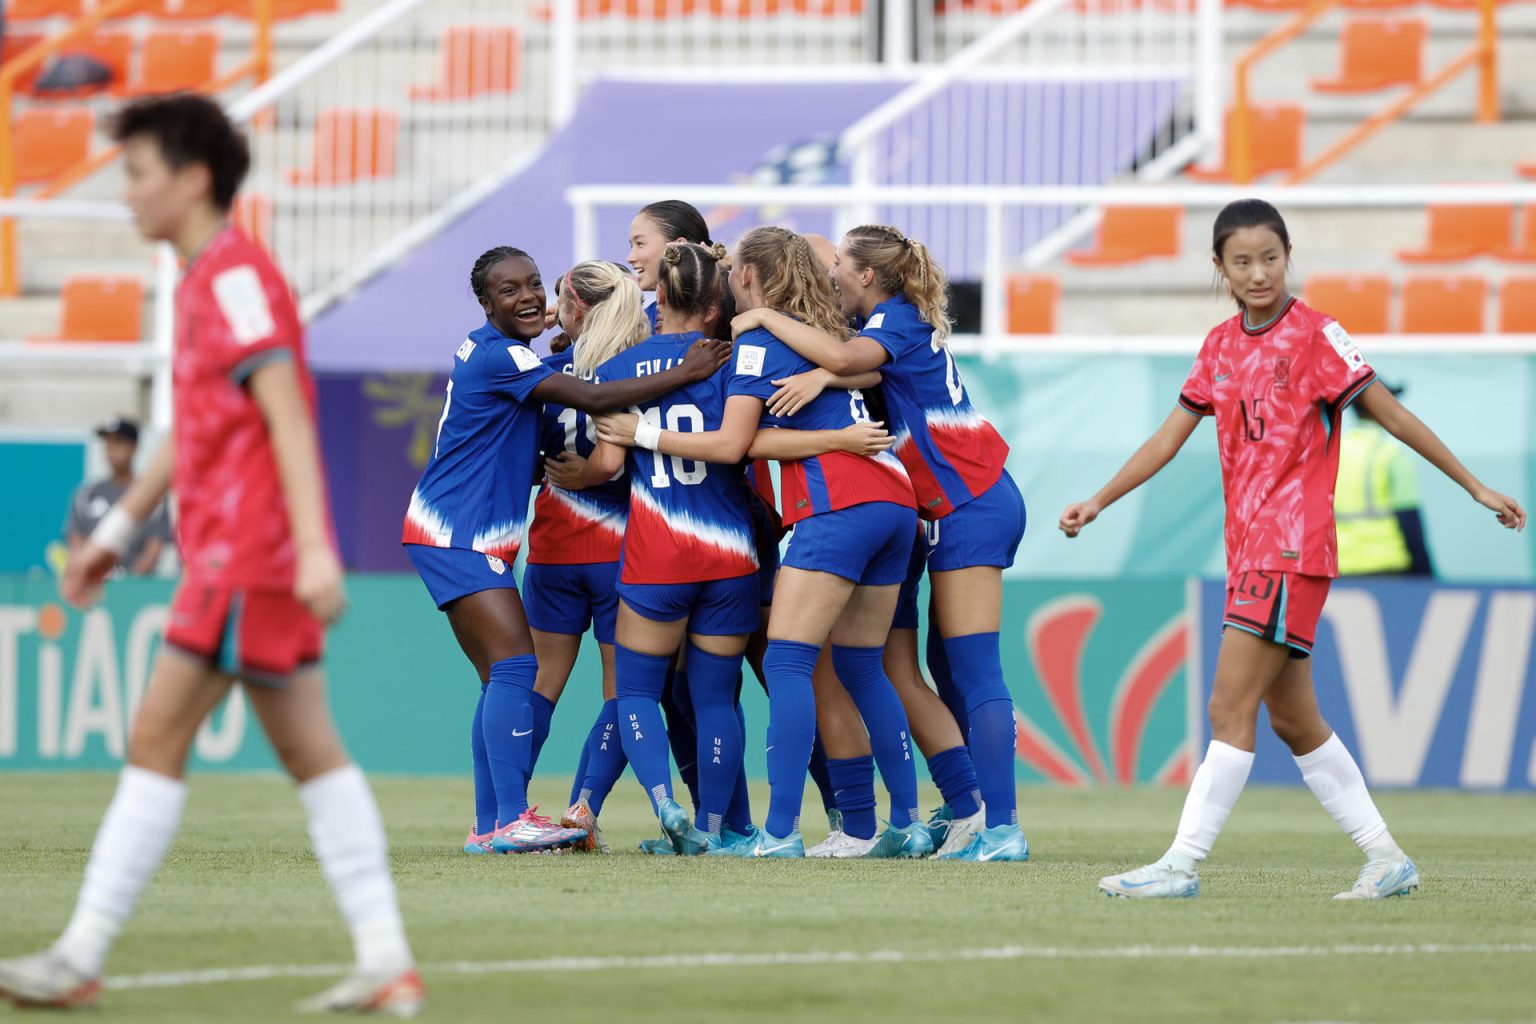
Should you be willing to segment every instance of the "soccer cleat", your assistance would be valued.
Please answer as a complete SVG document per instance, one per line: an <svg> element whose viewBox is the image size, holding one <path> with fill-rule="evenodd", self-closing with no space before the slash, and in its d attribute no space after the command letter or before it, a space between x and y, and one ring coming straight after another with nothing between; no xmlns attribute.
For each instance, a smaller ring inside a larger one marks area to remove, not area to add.
<svg viewBox="0 0 1536 1024"><path fill-rule="evenodd" d="M657 803L657 811L663 832L669 839L676 854L683 856L697 856L706 853L711 847L709 835L695 828L690 814L674 800L664 797Z"/></svg>
<svg viewBox="0 0 1536 1024"><path fill-rule="evenodd" d="M985 815L983 809L968 817L946 821L942 840L935 839L936 849L932 857L936 859L963 851L985 827ZM929 835L934 836L934 822L931 818L928 824ZM942 811L949 810L946 806Z"/></svg>
<svg viewBox="0 0 1536 1024"><path fill-rule="evenodd" d="M493 833L491 840L492 849L496 852L509 854L550 851L569 847L586 840L588 834L584 830L565 828L555 824L549 818L537 815L537 806L526 811L515 821Z"/></svg>
<svg viewBox="0 0 1536 1024"><path fill-rule="evenodd" d="M719 848L714 847L709 851L712 855L719 849L725 849L745 846L749 847L754 843L759 832L756 826L749 823L747 832L738 832L727 826L722 828Z"/></svg>
<svg viewBox="0 0 1536 1024"><path fill-rule="evenodd" d="M474 833L472 826L465 838L463 848L464 853L473 855L490 854L497 852L492 848L491 841L494 835L494 830L481 834Z"/></svg>
<svg viewBox="0 0 1536 1024"><path fill-rule="evenodd" d="M772 836L766 829L759 829L749 849L743 856L758 858L804 858L806 853L802 837L798 829L791 832L788 836L780 838Z"/></svg>
<svg viewBox="0 0 1536 1024"><path fill-rule="evenodd" d="M320 994L297 1004L293 1011L303 1014L330 1013L369 1013L402 1018L417 1017L425 1006L425 991L418 972L413 968L399 974L379 975L356 972Z"/></svg>
<svg viewBox="0 0 1536 1024"><path fill-rule="evenodd" d="M573 845L573 849L588 852L597 850L601 841L598 831L596 817L591 808L585 801L578 800L565 811L560 820L560 827L570 829L578 829L586 832L586 839Z"/></svg>
<svg viewBox="0 0 1536 1024"><path fill-rule="evenodd" d="M1171 865L1156 862L1119 875L1107 876L1099 881L1098 888L1110 897L1150 899L1186 899L1198 897L1200 891L1198 875L1192 871L1184 871Z"/></svg>
<svg viewBox="0 0 1536 1024"><path fill-rule="evenodd" d="M88 977L77 971L52 949L30 956L0 961L0 997L8 997L19 1008L83 1009L95 1006L101 989L101 979Z"/></svg>
<svg viewBox="0 0 1536 1024"><path fill-rule="evenodd" d="M658 838L643 840L638 844L638 849L644 854L659 856L676 856L670 837L664 835Z"/></svg>
<svg viewBox="0 0 1536 1024"><path fill-rule="evenodd" d="M936 850L942 849L948 836L953 816L952 808L946 803L933 811L926 824L933 845Z"/></svg>
<svg viewBox="0 0 1536 1024"><path fill-rule="evenodd" d="M933 843L926 823L914 822L903 828L887 827L864 856L867 859L909 859L926 857L934 851Z"/></svg>
<svg viewBox="0 0 1536 1024"><path fill-rule="evenodd" d="M1337 894L1332 898L1340 900L1377 899L1408 895L1419 888L1420 877L1416 867L1406 854L1400 854L1395 858L1369 861L1362 867L1352 888Z"/></svg>
<svg viewBox="0 0 1536 1024"><path fill-rule="evenodd" d="M851 836L841 830L835 830L824 841L808 849L805 855L809 858L857 858L865 856L876 846L878 839L874 837L863 839Z"/></svg>
<svg viewBox="0 0 1536 1024"><path fill-rule="evenodd" d="M944 855L939 859L978 862L1005 861L1027 861L1029 856L1028 844L1019 825L1007 824L984 829L976 834L964 848Z"/></svg>

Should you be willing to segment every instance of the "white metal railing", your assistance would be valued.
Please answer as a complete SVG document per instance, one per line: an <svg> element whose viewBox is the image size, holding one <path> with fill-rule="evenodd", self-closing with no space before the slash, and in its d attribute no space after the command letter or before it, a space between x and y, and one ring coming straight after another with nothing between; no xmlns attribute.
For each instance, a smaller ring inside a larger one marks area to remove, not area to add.
<svg viewBox="0 0 1536 1024"><path fill-rule="evenodd" d="M574 257L579 260L597 257L602 250L595 232L599 208L635 209L659 198L683 199L701 207L717 206L765 210L765 224L784 218L796 210L832 211L838 233L860 222L857 215L872 206L894 209L972 210L980 220L986 259L979 275L982 301L981 341L969 343L988 353L1014 348L1008 338L1006 310L1007 275L1015 268L1004 252L1006 216L1012 210L1047 207L1167 206L1214 210L1239 198L1260 197L1275 203L1281 210L1389 208L1420 209L1428 205L1536 204L1536 184L1414 185L1265 186L1185 185L1040 186L884 186L642 185L584 185L569 188L565 195L573 210ZM1486 344L1508 352L1511 336L1490 335ZM950 254L942 242L930 245L940 262L949 268ZM898 219L895 225L927 242L931 241ZM1407 342L1414 351L1423 350L1422 339ZM1190 339L1180 338L1170 343L1188 346ZM1456 351L1472 351L1464 344Z"/></svg>

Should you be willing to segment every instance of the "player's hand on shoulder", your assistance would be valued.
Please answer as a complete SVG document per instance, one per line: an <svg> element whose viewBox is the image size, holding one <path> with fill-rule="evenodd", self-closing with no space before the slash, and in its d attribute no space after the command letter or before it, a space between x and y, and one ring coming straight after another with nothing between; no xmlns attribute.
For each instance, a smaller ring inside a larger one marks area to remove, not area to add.
<svg viewBox="0 0 1536 1024"><path fill-rule="evenodd" d="M843 438L843 450L854 454L872 457L892 448L895 439L885 428L882 421L863 421L841 429L839 433Z"/></svg>
<svg viewBox="0 0 1536 1024"><path fill-rule="evenodd" d="M318 544L301 548L298 554L294 590L294 594L316 618L329 626L340 618L346 606L342 569L338 558L329 544Z"/></svg>
<svg viewBox="0 0 1536 1024"><path fill-rule="evenodd" d="M562 489L573 491L582 490L586 487L584 475L587 460L573 452L566 451L545 460L545 474L551 484Z"/></svg>
<svg viewBox="0 0 1536 1024"><path fill-rule="evenodd" d="M119 556L111 549L87 540L69 556L59 583L60 597L74 607L83 608L96 604L102 595L105 579L119 563Z"/></svg>
<svg viewBox="0 0 1536 1024"><path fill-rule="evenodd" d="M596 420L599 440L626 447L633 447L638 416L634 413L624 412L598 416Z"/></svg>
<svg viewBox="0 0 1536 1024"><path fill-rule="evenodd" d="M770 382L779 389L768 400L767 409L770 414L778 416L790 416L817 398L833 378L828 370L817 368L805 372Z"/></svg>
<svg viewBox="0 0 1536 1024"><path fill-rule="evenodd" d="M1495 512L1498 522L1505 527L1519 531L1524 529L1526 521L1526 512L1515 499L1487 488L1481 488L1472 496L1483 506Z"/></svg>
<svg viewBox="0 0 1536 1024"><path fill-rule="evenodd" d="M728 342L706 338L700 338L691 345L685 354L682 364L691 380L700 381L710 377L730 360L732 345Z"/></svg>
<svg viewBox="0 0 1536 1024"><path fill-rule="evenodd" d="M1060 530L1069 538L1075 538L1082 529L1095 520L1101 509L1095 504L1091 502L1080 502L1069 505L1061 515L1058 525Z"/></svg>
<svg viewBox="0 0 1536 1024"><path fill-rule="evenodd" d="M737 314L732 320L731 324L732 338L737 338L742 334L763 326L764 322L764 309L757 308Z"/></svg>

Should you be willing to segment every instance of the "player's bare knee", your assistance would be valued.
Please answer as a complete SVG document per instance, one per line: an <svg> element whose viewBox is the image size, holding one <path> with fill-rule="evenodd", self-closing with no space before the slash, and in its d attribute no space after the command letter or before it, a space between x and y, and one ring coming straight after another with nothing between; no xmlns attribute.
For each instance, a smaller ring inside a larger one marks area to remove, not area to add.
<svg viewBox="0 0 1536 1024"><path fill-rule="evenodd" d="M128 764L173 777L181 777L198 723L191 723L191 728L173 716L166 716L142 709L135 717L128 736L126 759Z"/></svg>

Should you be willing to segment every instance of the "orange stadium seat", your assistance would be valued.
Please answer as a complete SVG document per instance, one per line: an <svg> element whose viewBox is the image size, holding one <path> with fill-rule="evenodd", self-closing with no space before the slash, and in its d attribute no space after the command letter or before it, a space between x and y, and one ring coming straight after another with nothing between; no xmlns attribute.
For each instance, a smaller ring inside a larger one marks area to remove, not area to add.
<svg viewBox="0 0 1536 1024"><path fill-rule="evenodd" d="M21 111L15 115L12 138L14 154L16 183L24 185L47 182L68 168L85 159L90 151L95 120L94 113L89 108L36 108Z"/></svg>
<svg viewBox="0 0 1536 1024"><path fill-rule="evenodd" d="M1255 177L1269 173L1296 170L1301 164L1302 141L1306 120L1306 113L1302 106L1294 104L1270 104L1250 107L1250 156L1252 172ZM1217 168L1191 168L1187 173L1196 180L1215 181L1228 181L1232 159L1232 128L1235 122L1235 110L1227 111L1224 139L1226 150L1223 165Z"/></svg>
<svg viewBox="0 0 1536 1024"><path fill-rule="evenodd" d="M1380 11L1419 6L1421 0L1343 0L1341 6L1346 9L1356 11Z"/></svg>
<svg viewBox="0 0 1536 1024"><path fill-rule="evenodd" d="M446 29L441 46L442 68L439 81L429 86L412 87L411 98L423 100L448 100L495 93L515 92L520 81L521 35L513 26L460 26Z"/></svg>
<svg viewBox="0 0 1536 1024"><path fill-rule="evenodd" d="M45 37L41 35L6 33L0 44L0 67L15 57L23 53ZM21 76L17 81L15 86L18 92L28 92L42 72L43 66L39 65Z"/></svg>
<svg viewBox="0 0 1536 1024"><path fill-rule="evenodd" d="M1178 256L1180 249L1180 232L1183 210L1179 207L1107 207L1096 231L1093 247L1089 250L1070 252L1066 255L1067 262L1081 266L1101 266L1122 265L1150 258Z"/></svg>
<svg viewBox="0 0 1536 1024"><path fill-rule="evenodd" d="M352 109L333 108L320 111L316 120L313 141L313 155L310 167L289 172L291 183L309 185L333 185L362 180L391 177L395 172L398 117L395 112L383 109Z"/></svg>
<svg viewBox="0 0 1536 1024"><path fill-rule="evenodd" d="M274 18L289 19L303 17L317 14L334 13L340 10L340 0L274 0L273 7Z"/></svg>
<svg viewBox="0 0 1536 1024"><path fill-rule="evenodd" d="M1338 94L1371 92L1400 85L1417 84L1421 79L1423 55L1427 24L1420 18L1354 18L1345 23L1341 32L1340 68L1337 77L1329 80L1314 80L1311 87L1318 92Z"/></svg>
<svg viewBox="0 0 1536 1024"><path fill-rule="evenodd" d="M1432 205L1428 207L1428 236L1424 249L1399 251L1397 255L1400 260L1412 263L1453 262L1513 251L1514 206L1507 204L1484 205Z"/></svg>
<svg viewBox="0 0 1536 1024"><path fill-rule="evenodd" d="M196 89L214 80L220 47L220 35L213 31L169 30L151 32L143 42L139 78L126 90L129 94L138 95Z"/></svg>
<svg viewBox="0 0 1536 1024"><path fill-rule="evenodd" d="M1518 165L1517 171L1521 176L1529 178L1536 178L1536 162Z"/></svg>
<svg viewBox="0 0 1536 1024"><path fill-rule="evenodd" d="M4 18L10 22L56 17L79 18L82 14L83 0L10 0L4 7Z"/></svg>
<svg viewBox="0 0 1536 1024"><path fill-rule="evenodd" d="M1456 276L1416 276L1408 278L1402 289L1400 331L1407 334L1436 334L1481 333L1484 328L1484 309L1488 286L1485 278L1469 275Z"/></svg>
<svg viewBox="0 0 1536 1024"><path fill-rule="evenodd" d="M1012 334L1054 334L1057 327L1057 311L1061 290L1060 280L1054 275L1016 273L1009 276L1007 283L1007 333Z"/></svg>
<svg viewBox="0 0 1536 1024"><path fill-rule="evenodd" d="M31 339L37 341L135 342L141 339L141 322L144 294L143 284L136 278L124 276L90 277L79 276L66 279L62 291L61 329L56 337Z"/></svg>
<svg viewBox="0 0 1536 1024"><path fill-rule="evenodd" d="M167 0L135 0L124 8L116 12L111 16L112 20L123 19L141 16L157 17L163 13Z"/></svg>
<svg viewBox="0 0 1536 1024"><path fill-rule="evenodd" d="M243 193L236 198L231 214L231 218L235 225L249 237L263 248L270 251L273 214L273 206L271 197L261 193Z"/></svg>
<svg viewBox="0 0 1536 1024"><path fill-rule="evenodd" d="M55 90L40 94L40 98L55 99L80 98L107 91L116 93L121 91L128 79L133 50L133 37L123 32L97 32L71 41L62 48L60 55L76 55L88 57L98 62L108 70L110 79L106 85L93 85L67 90ZM45 61L43 68L47 68L49 62ZM34 83L37 76L32 75Z"/></svg>
<svg viewBox="0 0 1536 1024"><path fill-rule="evenodd" d="M1536 205L1526 205L1521 210L1518 219L1518 236L1507 249L1494 254L1500 259L1511 262L1536 262Z"/></svg>
<svg viewBox="0 0 1536 1024"><path fill-rule="evenodd" d="M221 16L248 17L254 13L254 0L160 0L163 6L158 16L168 19L182 19L187 20L212 18Z"/></svg>
<svg viewBox="0 0 1536 1024"><path fill-rule="evenodd" d="M1314 274L1307 277L1304 288L1304 300L1307 305L1336 319L1350 332L1364 335L1389 333L1389 308L1393 284L1386 275L1342 274Z"/></svg>
<svg viewBox="0 0 1536 1024"><path fill-rule="evenodd" d="M1499 332L1504 333L1527 333L1536 334L1536 278L1530 277L1507 278L1501 285L1499 295Z"/></svg>

